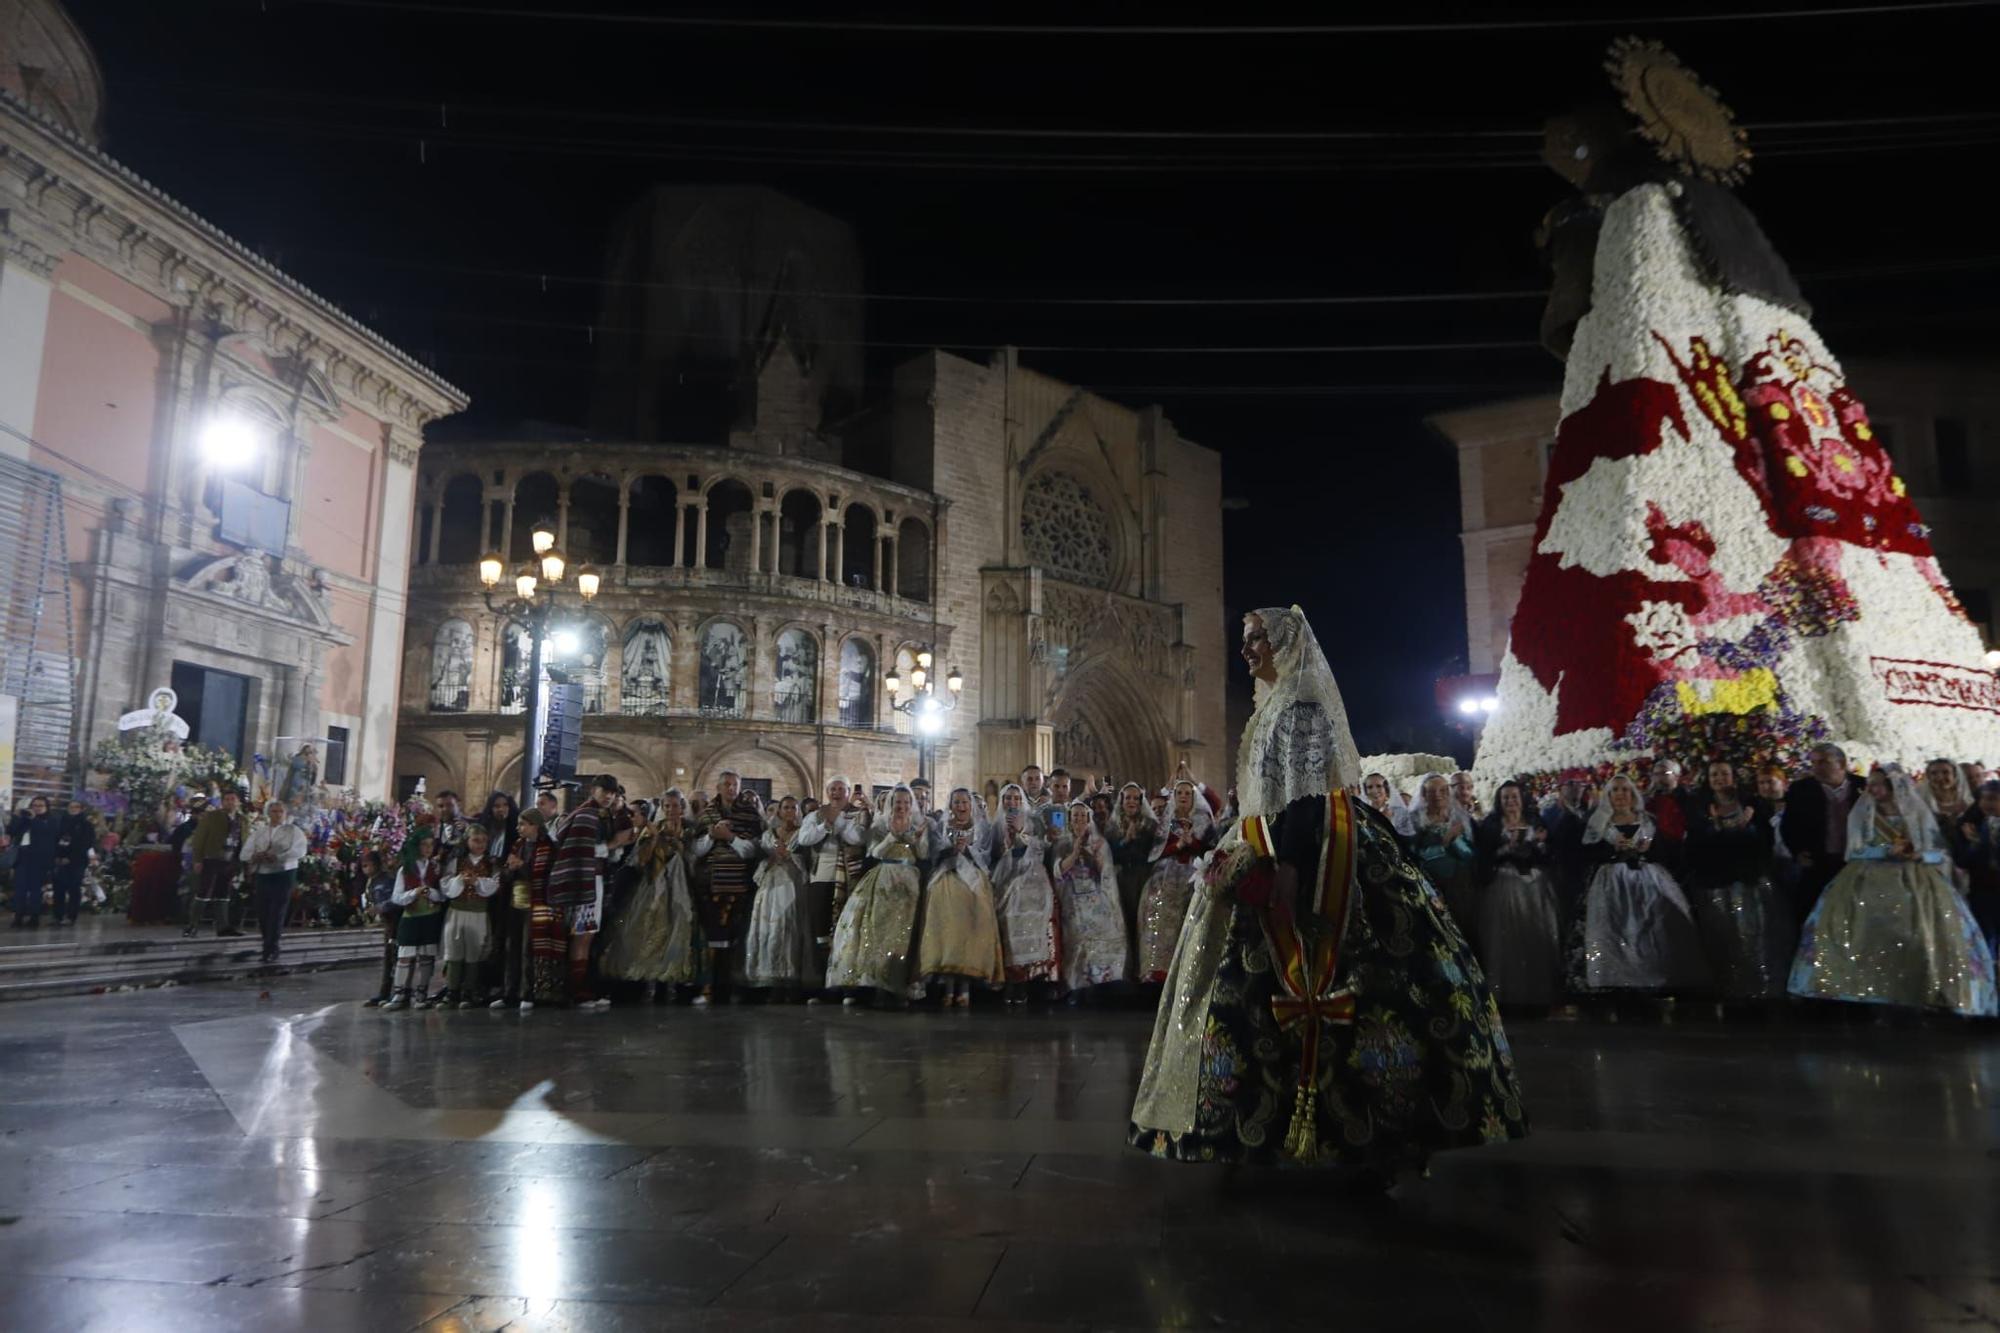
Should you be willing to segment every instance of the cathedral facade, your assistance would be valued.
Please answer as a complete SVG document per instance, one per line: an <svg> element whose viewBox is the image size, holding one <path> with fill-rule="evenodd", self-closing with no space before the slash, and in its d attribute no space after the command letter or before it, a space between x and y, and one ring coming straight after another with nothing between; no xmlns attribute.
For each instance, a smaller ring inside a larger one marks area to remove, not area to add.
<svg viewBox="0 0 2000 1333"><path fill-rule="evenodd" d="M533 524L552 523L564 554L601 570L602 591L547 637L559 671L582 685L585 709L579 768L616 772L634 794L712 788L725 767L768 794L817 792L835 775L878 788L916 775L919 738L885 684L892 671L907 692L924 652L934 682L955 671L960 684L932 739L936 784L994 791L1031 762L1158 785L1184 760L1208 781L1226 782L1219 456L1180 437L1158 408L1134 410L1029 369L1008 349L983 362L932 351L895 369L891 394L838 438L822 431L811 358L784 335L756 352L749 403L724 443L663 443L544 438L434 442L423 451L396 763L399 788L518 789L530 644L519 624L487 607L475 568L488 549L524 564Z"/></svg>

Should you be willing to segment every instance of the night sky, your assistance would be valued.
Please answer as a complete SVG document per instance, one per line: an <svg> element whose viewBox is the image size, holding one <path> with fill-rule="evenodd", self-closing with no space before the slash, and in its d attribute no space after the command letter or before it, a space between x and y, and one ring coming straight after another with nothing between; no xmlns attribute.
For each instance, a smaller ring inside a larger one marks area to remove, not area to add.
<svg viewBox="0 0 2000 1333"><path fill-rule="evenodd" d="M1662 20L1662 4L1590 6L1647 20L1543 23L1559 6L1311 6L1284 13L1239 6L871 7L831 26L789 26L787 16L827 17L835 7L715 4L699 11L610 0L411 4L345 0L70 0L106 69L112 154L471 392L478 423L583 420L603 245L611 219L652 183L766 183L853 223L866 261L871 377L930 344L975 354L1012 342L1030 365L1132 404L1160 401L1183 433L1223 453L1227 492L1249 505L1227 516L1229 608L1297 600L1308 612L1342 682L1363 750L1437 745L1431 681L1462 666L1464 638L1455 459L1423 418L1447 407L1559 388L1560 366L1533 342L1544 276L1530 238L1565 186L1535 160L1540 120L1602 90L1602 50L1626 31L1662 39L1732 103L1760 155L1743 195L1799 276L1836 353L1990 356L2000 277L1990 194L2000 107L1987 63L1995 5L1873 6L1890 12ZM1293 23L1299 16L1409 26L1374 31L1231 32L1212 26ZM1211 25L1205 32L1082 31L1134 21ZM1037 31L895 29L962 17ZM1730 7L1690 0L1690 16Z"/></svg>

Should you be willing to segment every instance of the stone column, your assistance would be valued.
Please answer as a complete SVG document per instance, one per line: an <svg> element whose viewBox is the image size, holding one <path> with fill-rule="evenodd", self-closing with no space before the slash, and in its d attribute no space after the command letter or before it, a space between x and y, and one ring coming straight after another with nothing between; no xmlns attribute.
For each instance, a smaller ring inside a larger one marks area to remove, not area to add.
<svg viewBox="0 0 2000 1333"><path fill-rule="evenodd" d="M698 702L698 664L697 619L693 615L683 614L670 618L674 628L672 645L669 687L669 708L678 713L693 712Z"/></svg>
<svg viewBox="0 0 2000 1333"><path fill-rule="evenodd" d="M889 710L883 681L893 660L890 656L889 641L886 635L877 635L875 641L876 652L875 657L873 687L871 694L874 707L871 725L878 729L883 728L885 713L893 720L893 711Z"/></svg>
<svg viewBox="0 0 2000 1333"><path fill-rule="evenodd" d="M433 566L438 565L444 507L443 498L441 494L430 503L431 525L425 554L424 563Z"/></svg>
<svg viewBox="0 0 2000 1333"><path fill-rule="evenodd" d="M621 568L627 564L630 485L622 485L619 500L615 564Z"/></svg>
<svg viewBox="0 0 2000 1333"><path fill-rule="evenodd" d="M828 622L820 626L821 636L819 669L817 681L817 721L823 725L839 724L838 705L839 656L840 647L836 627Z"/></svg>
<svg viewBox="0 0 2000 1333"><path fill-rule="evenodd" d="M569 553L568 527L570 500L570 483L566 480L560 483L558 500L557 547L567 557Z"/></svg>
<svg viewBox="0 0 2000 1333"><path fill-rule="evenodd" d="M270 754L274 777L281 762L280 747L275 742L278 736L296 737L303 734L301 723L304 709L305 671L297 664L285 664L280 669L281 694L276 720L276 731L265 751Z"/></svg>
<svg viewBox="0 0 2000 1333"><path fill-rule="evenodd" d="M499 540L498 551L503 561L503 582L511 577L511 570L505 567L506 562L511 561L511 542L515 512L515 491L511 481L500 498L503 504L502 524Z"/></svg>
<svg viewBox="0 0 2000 1333"><path fill-rule="evenodd" d="M822 510L821 516L816 520L813 531L813 545L815 576L821 581L825 581L827 573L828 526Z"/></svg>
<svg viewBox="0 0 2000 1333"><path fill-rule="evenodd" d="M882 591L883 585L885 538L878 533L873 543L873 562L872 585L875 591Z"/></svg>
<svg viewBox="0 0 2000 1333"><path fill-rule="evenodd" d="M836 584L844 583L844 524L836 520L832 526L832 536L833 554L828 575L830 581Z"/></svg>
<svg viewBox="0 0 2000 1333"><path fill-rule="evenodd" d="M750 547L749 570L754 574L763 572L762 563L763 547L762 538L765 514L761 500L753 500L753 505L749 514L750 522Z"/></svg>
<svg viewBox="0 0 2000 1333"><path fill-rule="evenodd" d="M883 591L894 594L899 592L900 586L898 577L899 559L899 545L897 537L893 533L884 539L887 544L888 554L887 568L888 580Z"/></svg>
<svg viewBox="0 0 2000 1333"><path fill-rule="evenodd" d="M669 563L670 567L679 568L683 562L683 522L686 506L677 499L673 512L673 544Z"/></svg>
<svg viewBox="0 0 2000 1333"><path fill-rule="evenodd" d="M707 552L708 507L707 497L703 495L698 509L696 523L696 549L694 563L694 568L706 568Z"/></svg>

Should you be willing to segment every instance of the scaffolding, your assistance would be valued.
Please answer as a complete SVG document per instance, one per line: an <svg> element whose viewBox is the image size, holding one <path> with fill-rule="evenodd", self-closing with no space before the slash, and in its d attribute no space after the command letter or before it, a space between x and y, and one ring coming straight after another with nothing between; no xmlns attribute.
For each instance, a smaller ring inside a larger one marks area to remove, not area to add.
<svg viewBox="0 0 2000 1333"><path fill-rule="evenodd" d="M73 613L60 477L16 459L0 456L0 693L17 701L11 786L17 803L39 794L59 801L71 792L75 703L76 659L73 649Z"/></svg>

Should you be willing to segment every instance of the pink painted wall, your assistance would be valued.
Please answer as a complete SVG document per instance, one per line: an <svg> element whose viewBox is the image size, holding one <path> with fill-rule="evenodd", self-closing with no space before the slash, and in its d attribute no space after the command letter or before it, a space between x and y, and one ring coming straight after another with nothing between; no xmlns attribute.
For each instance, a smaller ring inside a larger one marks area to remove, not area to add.
<svg viewBox="0 0 2000 1333"><path fill-rule="evenodd" d="M71 253L58 265L50 298L30 460L64 478L66 554L73 568L91 556L95 531L103 525L110 500L136 497L146 488L155 423L159 355L148 334L80 297L73 288L149 324L170 317L171 308L89 260ZM91 615L88 581L71 578L72 622L79 634Z"/></svg>
<svg viewBox="0 0 2000 1333"><path fill-rule="evenodd" d="M367 577L371 563L370 551L375 535L372 513L378 452L370 454L343 437L317 427L312 433L312 447L306 465L303 490L298 499L297 542L311 560L327 568L354 577Z"/></svg>
<svg viewBox="0 0 2000 1333"><path fill-rule="evenodd" d="M33 462L69 476L87 477L128 497L140 494L147 484L156 400L159 357L149 335L62 289L66 282L149 324L169 315L167 307L85 259L70 254L59 266L50 302L33 434L44 447L36 450Z"/></svg>
<svg viewBox="0 0 2000 1333"><path fill-rule="evenodd" d="M364 713L365 666L367 653L368 605L366 596L343 590L336 590L330 600L330 611L334 622L355 641L347 646L330 649L326 655L324 680L320 704L324 710L359 717Z"/></svg>

